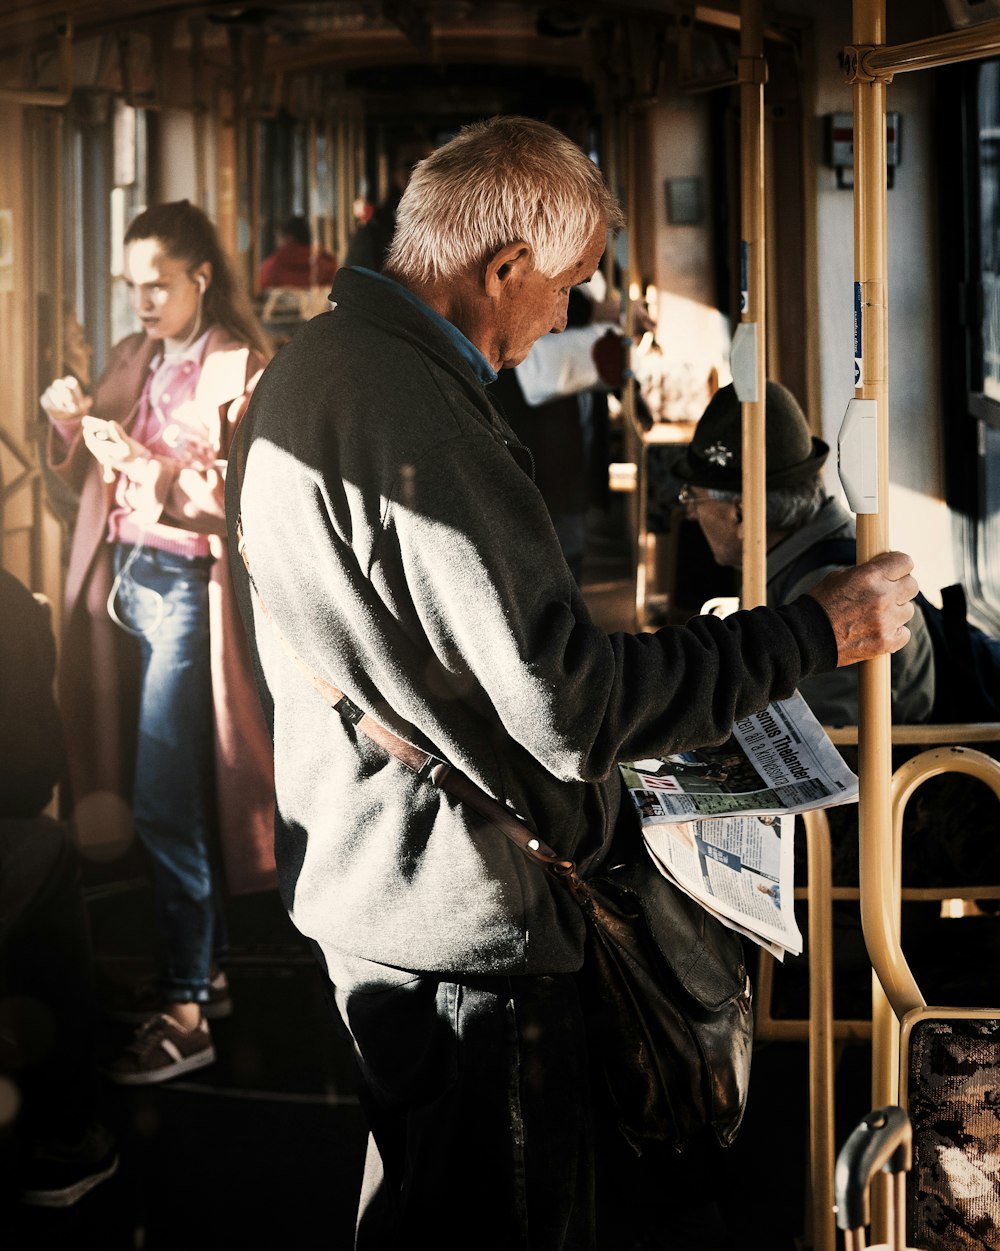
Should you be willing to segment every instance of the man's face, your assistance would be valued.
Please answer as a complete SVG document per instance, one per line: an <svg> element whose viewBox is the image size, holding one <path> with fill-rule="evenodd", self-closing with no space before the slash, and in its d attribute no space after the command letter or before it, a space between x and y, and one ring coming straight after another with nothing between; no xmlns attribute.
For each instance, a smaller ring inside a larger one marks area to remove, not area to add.
<svg viewBox="0 0 1000 1251"><path fill-rule="evenodd" d="M530 264L519 269L505 286L503 299L494 328L497 359L491 362L495 368L509 368L524 360L537 339L550 332L560 333L566 327L568 296L572 287L592 277L604 252L606 236L606 224L601 221L584 251L575 263L562 273L552 276L543 275Z"/></svg>
<svg viewBox="0 0 1000 1251"><path fill-rule="evenodd" d="M687 485L684 489L682 497L688 516L696 519L711 549L714 558L719 565L725 567L740 568L742 561L742 516L739 500L718 500L710 498L707 491L696 486Z"/></svg>

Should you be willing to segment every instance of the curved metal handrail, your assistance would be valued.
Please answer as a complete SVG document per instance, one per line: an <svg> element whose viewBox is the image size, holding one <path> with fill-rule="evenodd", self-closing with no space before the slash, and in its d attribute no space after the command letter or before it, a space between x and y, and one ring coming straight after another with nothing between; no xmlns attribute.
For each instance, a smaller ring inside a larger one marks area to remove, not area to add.
<svg viewBox="0 0 1000 1251"><path fill-rule="evenodd" d="M860 880L862 926L872 966L896 1017L900 1020L911 1010L927 1005L902 952L899 929L903 816L906 805L918 787L932 777L948 772L962 773L984 782L1000 797L1000 762L978 750L959 746L934 748L920 753L896 769L891 779L892 817L892 839L866 837L866 831L862 828L860 852L861 875Z"/></svg>

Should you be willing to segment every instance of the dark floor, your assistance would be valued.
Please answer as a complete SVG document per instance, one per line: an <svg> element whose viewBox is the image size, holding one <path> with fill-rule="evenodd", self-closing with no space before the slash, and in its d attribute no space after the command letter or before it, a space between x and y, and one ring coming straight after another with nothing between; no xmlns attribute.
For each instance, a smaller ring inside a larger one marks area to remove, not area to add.
<svg viewBox="0 0 1000 1251"><path fill-rule="evenodd" d="M2 1251L126 1251L234 1246L247 1251L349 1248L366 1132L353 1090L349 1054L332 1027L319 969L273 894L229 900L232 946L225 965L234 1002L233 1016L211 1025L218 1058L215 1064L167 1084L135 1088L102 1085L103 1116L120 1143L119 1173L65 1212L11 1205L0 1225ZM101 883L88 891L100 977L121 981L142 973L143 961L126 953L150 950L150 895L145 881L135 878L111 887ZM101 1044L106 1051L127 1036L128 1026L106 1025Z"/></svg>
<svg viewBox="0 0 1000 1251"><path fill-rule="evenodd" d="M121 1171L66 1212L11 1206L0 1225L2 1251L175 1251L179 1247L238 1247L245 1251L349 1251L366 1132L352 1087L350 1061L343 1041L332 1028L320 972L273 895L260 895L228 902L233 945L226 966L235 1005L233 1017L211 1024L219 1059L216 1064L173 1082L142 1088L102 1087L103 1115L119 1141ZM769 1194L771 1250L793 1251L804 1226L807 1075L805 1049L796 1043L759 1047L743 1133L720 1163L721 1206L732 1229L741 1229L746 1203ZM117 981L141 974L145 962L127 952L150 949L148 885L140 878L90 887L89 900L101 976ZM846 1060L858 1071L854 1089L867 1085L867 1049ZM101 1043L109 1049L126 1036L128 1027L108 1025ZM845 1114L845 1135L867 1108L863 1096ZM181 1238L178 1221L188 1226Z"/></svg>

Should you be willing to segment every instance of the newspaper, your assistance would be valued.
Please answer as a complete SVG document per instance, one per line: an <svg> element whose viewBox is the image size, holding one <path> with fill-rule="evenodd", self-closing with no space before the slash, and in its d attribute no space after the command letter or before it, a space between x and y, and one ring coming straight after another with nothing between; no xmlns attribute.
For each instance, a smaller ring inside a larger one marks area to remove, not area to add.
<svg viewBox="0 0 1000 1251"><path fill-rule="evenodd" d="M794 813L857 801L858 781L798 692L788 700L773 702L762 712L736 722L731 736L721 745L650 760L633 761L619 766L640 817L647 849L661 871L716 916L781 959L785 952L802 953L802 938L794 917Z"/></svg>
<svg viewBox="0 0 1000 1251"><path fill-rule="evenodd" d="M644 824L659 821L684 821L721 816L785 814L857 801L858 782L801 696L796 692L790 699L771 703L764 711L735 722L731 736L720 745L679 753L662 758L626 762L619 766Z"/></svg>
<svg viewBox="0 0 1000 1251"><path fill-rule="evenodd" d="M802 953L802 936L795 919L793 898L795 817L767 815L647 825L643 831L647 849L662 872L724 923L765 948L780 961L785 952Z"/></svg>

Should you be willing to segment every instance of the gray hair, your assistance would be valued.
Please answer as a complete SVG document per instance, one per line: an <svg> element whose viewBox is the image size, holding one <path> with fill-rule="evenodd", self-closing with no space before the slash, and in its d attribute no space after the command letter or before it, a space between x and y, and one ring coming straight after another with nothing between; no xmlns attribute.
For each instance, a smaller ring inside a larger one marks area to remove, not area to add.
<svg viewBox="0 0 1000 1251"><path fill-rule="evenodd" d="M766 525L769 530L796 530L807 524L818 513L827 497L823 481L819 474L815 474L804 481L780 488L771 488L766 491ZM708 497L716 500L739 501L742 493L710 488L707 492Z"/></svg>
<svg viewBox="0 0 1000 1251"><path fill-rule="evenodd" d="M546 123L519 117L499 117L465 126L456 137L417 164L397 209L395 233L385 266L388 273L423 283L451 278L480 265L510 243L524 241L531 245L535 269L549 277L569 269L582 254L602 218L612 230L624 225L623 213L593 162L570 140Z"/></svg>

